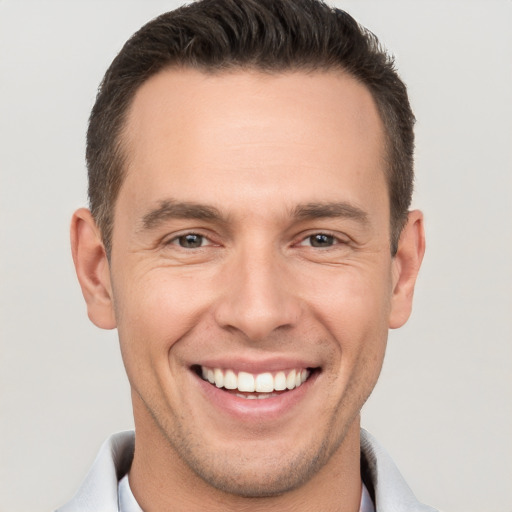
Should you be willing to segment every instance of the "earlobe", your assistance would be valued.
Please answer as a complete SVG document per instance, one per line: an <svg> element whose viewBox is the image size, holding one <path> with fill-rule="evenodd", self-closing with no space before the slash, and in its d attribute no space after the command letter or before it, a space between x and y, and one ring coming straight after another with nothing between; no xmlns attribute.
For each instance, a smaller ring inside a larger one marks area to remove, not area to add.
<svg viewBox="0 0 512 512"><path fill-rule="evenodd" d="M89 210L82 207L73 214L71 225L71 243L73 259L77 275L87 307L89 319L100 328L111 329L116 327L113 303L112 290L110 278L109 264L99 230Z"/></svg>
<svg viewBox="0 0 512 512"><path fill-rule="evenodd" d="M413 297L416 280L422 261L425 249L425 238L422 212L415 210L408 213L408 221L401 234L398 249L393 261L393 287L392 304L389 322L389 327L393 329L398 328L405 324L411 314Z"/></svg>

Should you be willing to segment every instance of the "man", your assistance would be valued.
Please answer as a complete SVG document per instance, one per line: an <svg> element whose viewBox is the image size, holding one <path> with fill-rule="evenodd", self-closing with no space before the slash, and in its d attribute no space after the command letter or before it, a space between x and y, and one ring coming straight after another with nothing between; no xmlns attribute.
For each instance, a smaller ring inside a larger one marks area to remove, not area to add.
<svg viewBox="0 0 512 512"><path fill-rule="evenodd" d="M345 13L315 1L205 0L166 14L147 24L127 42L105 75L90 120L87 145L90 208L76 211L71 228L74 261L91 320L102 329L118 328L122 354L131 387L136 433L116 434L105 444L77 496L60 510L167 510L422 511L433 510L418 503L389 458L359 423L360 410L377 381L385 351L388 329L402 326L410 314L414 285L424 252L423 218L419 211L408 211L412 192L413 117L404 86L377 40Z"/></svg>

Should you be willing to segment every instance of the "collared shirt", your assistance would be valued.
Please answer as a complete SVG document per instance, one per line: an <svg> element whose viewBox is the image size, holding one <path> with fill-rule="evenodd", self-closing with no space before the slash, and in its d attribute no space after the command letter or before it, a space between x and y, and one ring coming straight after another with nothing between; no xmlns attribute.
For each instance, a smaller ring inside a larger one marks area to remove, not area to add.
<svg viewBox="0 0 512 512"><path fill-rule="evenodd" d="M128 474L119 481L118 488L119 508L119 512L143 512L132 493L129 483ZM359 512L375 512L375 509L369 493L363 482Z"/></svg>
<svg viewBox="0 0 512 512"><path fill-rule="evenodd" d="M141 508L134 497L130 487L128 477L128 473L119 481L118 488L119 512L143 512Z"/></svg>
<svg viewBox="0 0 512 512"><path fill-rule="evenodd" d="M59 508L59 512L129 512L140 512L140 507L135 500L136 508L129 508L131 491L127 495L125 491L129 488L127 479L122 486L124 489L120 494L119 483L128 472L133 459L135 439L134 431L113 434L103 445L92 467L78 491L70 502ZM374 505L376 512L436 512L435 509L422 504L417 500L387 453L367 431L361 430L361 473ZM364 507L369 505L364 489L360 512L366 512Z"/></svg>

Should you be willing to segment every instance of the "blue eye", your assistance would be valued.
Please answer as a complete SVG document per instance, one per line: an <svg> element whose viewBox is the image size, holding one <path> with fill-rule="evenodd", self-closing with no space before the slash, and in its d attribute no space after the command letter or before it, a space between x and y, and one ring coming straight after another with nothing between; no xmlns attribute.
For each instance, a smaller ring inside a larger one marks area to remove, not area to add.
<svg viewBox="0 0 512 512"><path fill-rule="evenodd" d="M306 239L309 240L309 244L313 247L321 248L330 247L335 244L336 240L334 236L323 233L317 233L319 234L311 235Z"/></svg>
<svg viewBox="0 0 512 512"><path fill-rule="evenodd" d="M198 248L202 246L204 242L204 238L202 235L191 233L178 237L175 241L179 246L184 248L191 249Z"/></svg>

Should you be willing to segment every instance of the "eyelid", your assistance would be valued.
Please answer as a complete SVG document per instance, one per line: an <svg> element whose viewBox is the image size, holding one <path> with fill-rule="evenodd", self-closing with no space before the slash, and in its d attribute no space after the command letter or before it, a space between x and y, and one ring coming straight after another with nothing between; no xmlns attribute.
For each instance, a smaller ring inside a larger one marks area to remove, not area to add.
<svg viewBox="0 0 512 512"><path fill-rule="evenodd" d="M170 236L163 237L162 244L165 246L173 245L179 248L187 250L192 250L180 246L178 242L180 238L185 237L188 235L195 235L201 237L204 241L198 249L205 247L214 245L218 245L212 238L212 236L205 234L201 229L188 229L180 232L174 233Z"/></svg>
<svg viewBox="0 0 512 512"><path fill-rule="evenodd" d="M298 238L297 242L294 243L294 245L305 246L311 247L311 244L304 244L307 240L316 235L325 235L333 238L335 242L332 247L339 245L343 245L348 244L350 240L348 236L328 230L313 230L301 234Z"/></svg>

